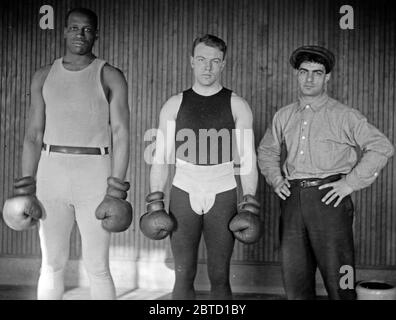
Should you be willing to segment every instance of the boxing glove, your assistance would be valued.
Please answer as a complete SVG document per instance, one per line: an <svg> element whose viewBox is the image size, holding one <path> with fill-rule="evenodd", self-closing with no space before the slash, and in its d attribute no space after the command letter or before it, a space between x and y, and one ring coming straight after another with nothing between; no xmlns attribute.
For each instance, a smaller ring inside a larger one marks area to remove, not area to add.
<svg viewBox="0 0 396 320"><path fill-rule="evenodd" d="M34 227L42 216L42 209L40 204L35 195L36 191L36 183L34 177L28 176L27 177L23 177L14 181L14 196L6 201L3 208L3 218L6 224L11 228L17 231L25 230Z"/></svg>
<svg viewBox="0 0 396 320"><path fill-rule="evenodd" d="M124 182L117 178L113 177L109 177L107 180L108 185L106 195L95 211L95 215L97 219L102 220L101 224L104 229L110 232L122 232L128 229L132 222L133 216L133 210L131 204L125 200L127 197L127 192L131 186L128 182Z"/></svg>
<svg viewBox="0 0 396 320"><path fill-rule="evenodd" d="M253 195L244 195L242 202L238 206L238 213L233 218L230 222L229 227L233 233L236 239L237 239L243 243L248 244L257 242L262 235L263 227L259 217L260 209L260 205Z"/></svg>
<svg viewBox="0 0 396 320"><path fill-rule="evenodd" d="M147 237L153 240L161 240L168 236L175 228L175 223L172 217L167 213L165 209L164 198L164 192L157 191L149 194L146 198L147 208L147 212L141 216L140 221L140 228L143 234Z"/></svg>

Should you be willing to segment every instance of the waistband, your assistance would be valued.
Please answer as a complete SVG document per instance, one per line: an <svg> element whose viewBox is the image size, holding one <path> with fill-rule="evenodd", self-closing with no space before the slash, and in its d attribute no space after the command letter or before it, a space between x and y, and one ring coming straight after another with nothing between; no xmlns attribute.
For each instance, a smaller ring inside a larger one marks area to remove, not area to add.
<svg viewBox="0 0 396 320"><path fill-rule="evenodd" d="M176 171L172 184L188 193L191 207L193 211L200 215L208 212L214 204L216 198L216 194L236 188L237 186L234 174L234 166L233 162L228 162L217 165L204 166L196 165L176 158Z"/></svg>
<svg viewBox="0 0 396 320"><path fill-rule="evenodd" d="M290 180L289 182L291 186L291 187L295 187L306 188L311 187L320 186L327 183L334 182L340 180L342 176L341 174L336 174L338 175L332 175L325 178L319 179L318 178L300 179Z"/></svg>
<svg viewBox="0 0 396 320"><path fill-rule="evenodd" d="M109 153L109 148L107 147L102 147L98 148L92 147L82 147L50 145L43 143L42 149L46 151L48 155L51 152L63 153L68 154L77 154L96 155L104 155Z"/></svg>
<svg viewBox="0 0 396 320"><path fill-rule="evenodd" d="M183 174L199 181L206 180L215 180L222 177L230 176L230 175L234 176L234 162L232 161L219 164L206 166L202 165L196 165L186 161L176 158L176 172Z"/></svg>

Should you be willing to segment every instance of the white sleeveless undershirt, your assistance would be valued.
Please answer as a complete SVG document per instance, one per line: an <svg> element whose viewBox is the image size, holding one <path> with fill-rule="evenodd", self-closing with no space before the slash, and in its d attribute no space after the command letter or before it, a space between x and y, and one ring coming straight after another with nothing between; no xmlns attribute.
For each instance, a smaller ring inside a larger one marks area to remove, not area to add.
<svg viewBox="0 0 396 320"><path fill-rule="evenodd" d="M63 57L55 60L45 81L43 87L43 96L45 104L45 128L43 140L45 144L68 146L93 147L106 147L110 146L111 136L109 112L109 106L101 82L101 70L106 62L97 58L87 67L79 71L70 71L64 68L62 63Z"/></svg>

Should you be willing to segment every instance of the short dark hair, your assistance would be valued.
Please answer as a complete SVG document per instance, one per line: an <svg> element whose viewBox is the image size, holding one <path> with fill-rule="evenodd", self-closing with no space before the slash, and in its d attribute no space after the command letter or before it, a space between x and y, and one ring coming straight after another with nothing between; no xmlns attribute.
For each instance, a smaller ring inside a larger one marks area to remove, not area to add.
<svg viewBox="0 0 396 320"><path fill-rule="evenodd" d="M302 53L296 57L295 66L296 69L299 69L300 65L304 62L312 62L316 63L321 64L325 67L326 73L329 73L331 71L331 67L329 64L328 60L316 54L308 53Z"/></svg>
<svg viewBox="0 0 396 320"><path fill-rule="evenodd" d="M205 45L219 49L223 54L223 59L225 58L227 49L226 43L221 39L220 38L210 34L206 34L198 37L194 40L192 48L192 56L194 56L196 46L200 43L204 43Z"/></svg>
<svg viewBox="0 0 396 320"><path fill-rule="evenodd" d="M91 21L92 22L95 29L96 31L98 27L98 18L96 13L89 9L80 7L78 8L74 8L68 11L66 15L65 25L67 26L68 22L69 16L74 13L79 13L84 15L88 17Z"/></svg>

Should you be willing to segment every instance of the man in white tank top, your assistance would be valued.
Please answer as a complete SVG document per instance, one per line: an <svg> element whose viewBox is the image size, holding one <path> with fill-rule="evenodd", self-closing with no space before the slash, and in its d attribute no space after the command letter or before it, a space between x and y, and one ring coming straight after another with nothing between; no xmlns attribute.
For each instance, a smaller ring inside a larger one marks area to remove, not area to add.
<svg viewBox="0 0 396 320"><path fill-rule="evenodd" d="M119 232L128 229L132 219L132 207L126 200L129 183L124 181L129 161L129 120L130 116L127 95L127 83L121 71L103 61L96 58L92 52L93 44L98 37L96 13L79 7L68 12L64 36L66 43L66 54L51 65L39 69L34 75L31 86L31 105L27 129L23 145L22 170L23 182L38 185L30 187L28 196L33 197L41 202L42 216L39 222L39 231L42 256L42 262L38 287L38 299L61 299L64 291L64 270L69 257L69 245L72 228L76 219L81 234L83 262L89 276L92 299L115 299L115 288L109 269L109 254L110 232ZM6 212L14 224L8 224L15 229L23 229L21 220L28 219L31 224L36 220L25 216L13 207ZM30 202L21 210L28 213L32 206ZM22 182L17 182L16 187L20 186Z"/></svg>

